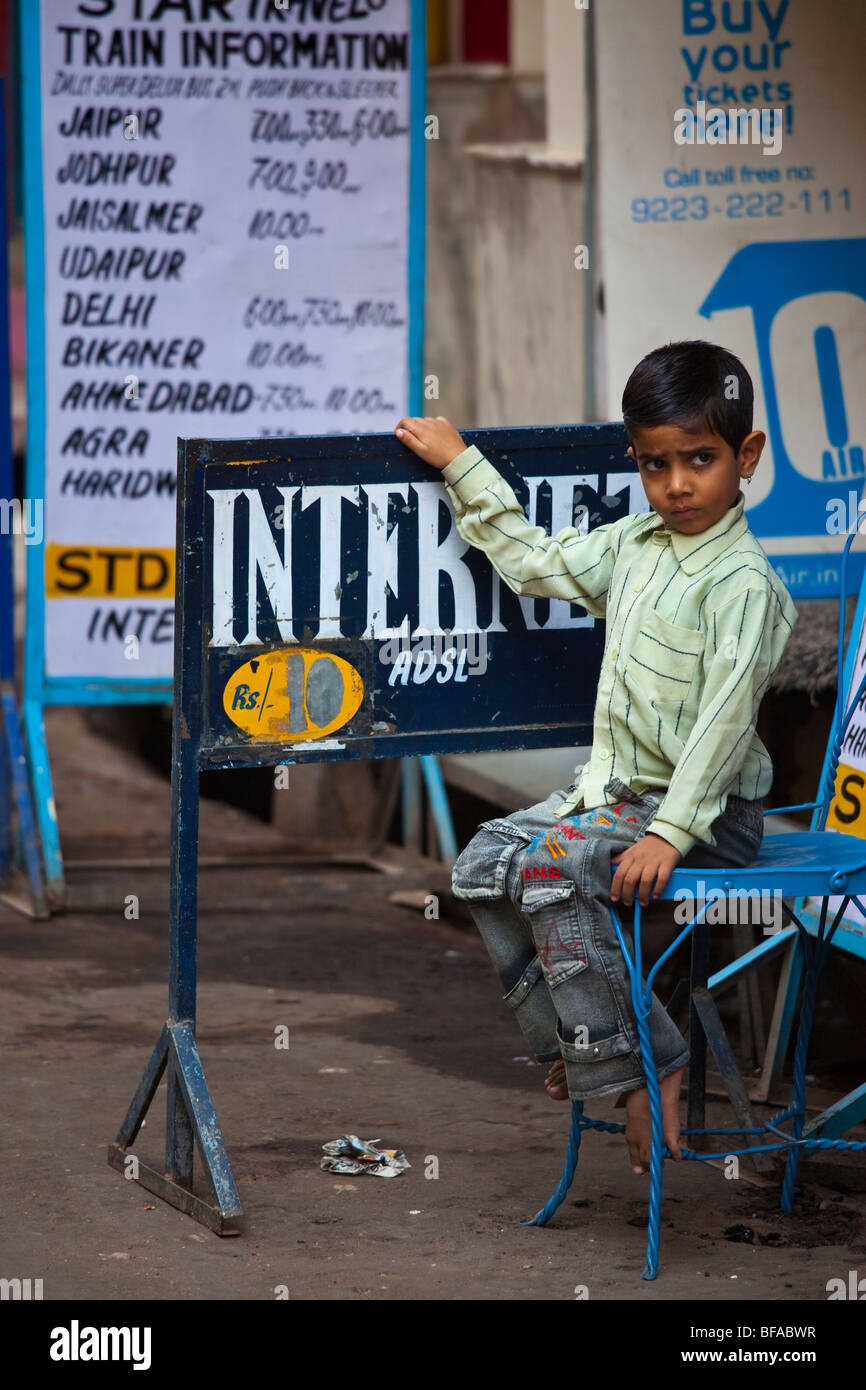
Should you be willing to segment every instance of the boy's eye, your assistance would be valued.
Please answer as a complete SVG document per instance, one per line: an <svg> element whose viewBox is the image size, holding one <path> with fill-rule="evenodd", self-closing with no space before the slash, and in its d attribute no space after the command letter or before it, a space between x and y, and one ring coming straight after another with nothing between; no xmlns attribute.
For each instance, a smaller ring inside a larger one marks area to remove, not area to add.
<svg viewBox="0 0 866 1390"><path fill-rule="evenodd" d="M642 467L650 472L658 471L663 465L660 460L652 459L642 461Z"/></svg>
<svg viewBox="0 0 866 1390"><path fill-rule="evenodd" d="M704 465L712 462L714 458L713 453L702 452L692 455L692 461L696 463Z"/></svg>

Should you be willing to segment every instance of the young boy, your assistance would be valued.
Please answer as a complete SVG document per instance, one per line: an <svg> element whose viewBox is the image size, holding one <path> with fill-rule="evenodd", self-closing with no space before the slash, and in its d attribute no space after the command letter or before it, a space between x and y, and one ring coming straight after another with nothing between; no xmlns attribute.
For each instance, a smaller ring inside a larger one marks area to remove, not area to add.
<svg viewBox="0 0 866 1390"><path fill-rule="evenodd" d="M651 510L584 533L568 526L553 537L529 523L507 480L443 418L403 418L395 432L419 457L442 471L461 537L483 550L509 587L519 595L563 598L606 620L606 640L595 708L591 757L572 786L506 818L486 821L455 863L452 880L454 894L468 901L511 1005L538 1061L556 1060L545 1083L551 1098L565 1100L627 1090L626 1140L634 1173L648 1172L650 1148L649 1106L626 967L609 916L609 903L644 904L663 891L676 864L710 867L748 864L758 853L763 831L761 802L773 782L770 758L755 731L758 709L797 618L793 602L748 527L739 480L752 481L766 437L752 428L753 384L741 361L721 347L698 341L673 343L649 353L630 374L621 402L627 433ZM679 1160L678 1100L688 1046L655 996L649 1021L662 1098L665 1143Z"/></svg>

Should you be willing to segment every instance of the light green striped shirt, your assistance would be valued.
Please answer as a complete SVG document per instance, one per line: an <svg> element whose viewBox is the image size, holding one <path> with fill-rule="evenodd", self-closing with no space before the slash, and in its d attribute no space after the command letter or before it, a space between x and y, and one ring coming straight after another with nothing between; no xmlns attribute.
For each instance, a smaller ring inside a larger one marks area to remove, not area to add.
<svg viewBox="0 0 866 1390"><path fill-rule="evenodd" d="M505 582L518 595L558 598L578 603L592 616L608 620L594 715L592 751L574 790L554 813L616 802L607 785L615 778L639 792L668 788L656 817L648 827L685 854L697 840L713 844L710 828L732 793L747 798L765 797L772 783L772 764L755 728L758 709L797 618L796 608L745 520L743 494L719 522L694 536L669 530L656 512L633 514L585 533L569 525L552 537L542 527L530 524L510 485L475 445L469 447L441 471L462 538L484 551Z"/></svg>

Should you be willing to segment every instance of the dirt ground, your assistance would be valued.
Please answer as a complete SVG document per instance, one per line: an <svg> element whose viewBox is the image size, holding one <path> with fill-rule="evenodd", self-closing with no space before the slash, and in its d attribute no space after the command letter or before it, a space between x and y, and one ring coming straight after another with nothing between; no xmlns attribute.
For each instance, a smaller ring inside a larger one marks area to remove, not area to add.
<svg viewBox="0 0 866 1390"><path fill-rule="evenodd" d="M550 1102L542 1087L544 1068L526 1061L522 1036L505 1008L483 945L449 894L441 866L392 854L390 873L333 865L249 864L249 855L286 850L271 828L228 806L202 802L202 854L231 850L236 862L200 872L198 1045L245 1212L242 1235L222 1239L111 1169L105 1159L167 1014L168 868L123 867L118 860L167 852L168 787L147 765L94 737L78 711L50 711L49 736L64 844L113 867L68 868L71 910L37 923L0 904L3 1153L2 1277L42 1278L45 1299L273 1300L282 1285L292 1300L633 1300L824 1301L827 1281L866 1267L866 1198L843 1169L805 1176L795 1213L780 1213L777 1187L758 1187L705 1163L666 1164L660 1275L643 1282L647 1180L631 1175L622 1136L585 1135L574 1189L548 1228L523 1227L556 1185L564 1156L570 1108ZM336 1176L320 1170L323 1143L349 1133L404 1150L412 1167L399 1178ZM159 1166L165 1110L161 1087L134 1151ZM439 920L388 899L396 888L439 894ZM594 1119L623 1119L608 1098L590 1109ZM710 1117L731 1124L728 1108L717 1103ZM136 895L140 916L129 920L123 906ZM279 1027L289 1029L289 1048L274 1047Z"/></svg>

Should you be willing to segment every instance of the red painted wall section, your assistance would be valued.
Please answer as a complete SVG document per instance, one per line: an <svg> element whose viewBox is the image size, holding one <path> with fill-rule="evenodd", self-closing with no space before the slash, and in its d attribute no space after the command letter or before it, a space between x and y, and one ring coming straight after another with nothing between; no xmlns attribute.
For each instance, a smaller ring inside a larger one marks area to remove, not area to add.
<svg viewBox="0 0 866 1390"><path fill-rule="evenodd" d="M509 64L509 0L464 0L462 29L463 33L463 61L467 63L480 63L485 62Z"/></svg>

